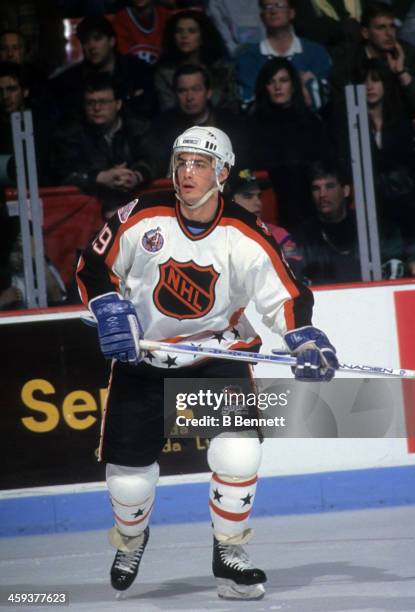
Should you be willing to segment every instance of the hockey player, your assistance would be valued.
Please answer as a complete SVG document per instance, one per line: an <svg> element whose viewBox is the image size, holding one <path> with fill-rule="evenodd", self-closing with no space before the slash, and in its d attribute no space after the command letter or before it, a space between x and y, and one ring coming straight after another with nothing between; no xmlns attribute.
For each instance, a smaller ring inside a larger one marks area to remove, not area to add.
<svg viewBox="0 0 415 612"><path fill-rule="evenodd" d="M122 208L108 222L80 260L77 274L81 296L96 320L100 345L105 357L113 360L107 405L102 427L100 458L107 463L106 474L116 524L110 531L110 541L117 550L110 574L113 587L120 590L128 588L135 578L149 535L149 523L159 471L157 460L163 448L163 381L164 377L249 379L250 367L247 363L198 358L192 356L140 351L140 337L175 342L197 338L197 342L207 346L255 350L261 341L242 312L252 299L265 323L274 331L283 336L290 351L297 356L296 377L309 380L331 380L338 365L335 350L324 333L311 325L312 293L298 283L282 259L279 248L265 225L255 216L233 203L225 203L221 194L234 160L231 142L225 133L216 128L195 126L185 131L174 143L172 157L174 192L147 194ZM248 524L254 498L261 455L261 445L255 430L231 436L218 435L211 441L207 456L212 475L209 504L213 527L213 573L217 580L219 597L235 599L256 599L264 595L265 572L252 565L243 547L253 534Z"/></svg>

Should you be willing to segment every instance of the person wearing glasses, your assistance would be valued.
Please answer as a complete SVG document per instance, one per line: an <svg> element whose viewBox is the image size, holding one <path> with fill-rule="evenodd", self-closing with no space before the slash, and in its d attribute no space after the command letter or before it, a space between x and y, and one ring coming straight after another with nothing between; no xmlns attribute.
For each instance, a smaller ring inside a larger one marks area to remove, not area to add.
<svg viewBox="0 0 415 612"><path fill-rule="evenodd" d="M81 190L94 195L101 201L104 218L108 217L127 199L136 193L137 189L154 178L154 167L150 159L156 159L155 155L150 156L151 144L147 136L149 125L148 121L123 111L123 104L119 90L107 73L96 75L87 82L84 93L84 117L79 120L75 119L65 124L57 131L51 156L51 166L53 175L59 184L78 186Z"/></svg>
<svg viewBox="0 0 415 612"><path fill-rule="evenodd" d="M266 61L275 57L284 57L291 61L299 73L310 94L309 104L318 109L321 105L321 91L328 78L331 66L330 56L324 47L314 42L296 35L293 25L295 14L293 0L259 0L259 9L266 31L266 37L258 44L247 45L236 58L238 80L244 105L248 105L254 100L256 78L261 68Z"/></svg>
<svg viewBox="0 0 415 612"><path fill-rule="evenodd" d="M137 115L152 116L157 109L154 100L153 68L145 61L132 55L123 55L116 50L117 37L111 22L104 17L98 16L85 17L78 25L76 33L82 47L83 60L64 68L49 80L49 84L59 115L65 119L70 116L81 116L83 108L83 92L86 81L91 77L104 72L110 75L118 87L122 101Z"/></svg>

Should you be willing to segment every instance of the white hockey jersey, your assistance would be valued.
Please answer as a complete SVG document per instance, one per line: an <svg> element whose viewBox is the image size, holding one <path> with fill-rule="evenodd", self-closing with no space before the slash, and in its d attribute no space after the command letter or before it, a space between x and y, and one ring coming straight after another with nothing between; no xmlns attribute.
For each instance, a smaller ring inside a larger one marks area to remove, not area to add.
<svg viewBox="0 0 415 612"><path fill-rule="evenodd" d="M77 273L80 294L86 307L93 297L116 290L135 305L146 338L171 342L185 341L214 347L257 350L262 342L243 313L248 303L252 300L266 325L279 334L311 323L313 299L311 292L297 281L283 259L279 248L265 224L236 204L224 202L221 198L215 219L197 235L190 232L173 192L160 192L146 195L126 205L107 223L94 241L81 257ZM204 357L180 354L173 356L155 352L145 354L145 361L153 366L172 368L195 363Z"/></svg>

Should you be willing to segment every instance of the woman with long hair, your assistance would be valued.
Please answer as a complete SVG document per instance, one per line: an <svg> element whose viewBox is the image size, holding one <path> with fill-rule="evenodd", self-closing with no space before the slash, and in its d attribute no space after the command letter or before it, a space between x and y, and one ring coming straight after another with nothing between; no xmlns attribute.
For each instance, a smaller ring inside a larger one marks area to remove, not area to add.
<svg viewBox="0 0 415 612"><path fill-rule="evenodd" d="M379 214L385 226L392 225L399 229L405 242L406 258L411 275L415 273L415 169L414 132L412 123L405 111L396 77L383 63L376 59L369 59L359 68L358 82L365 84L372 149L372 153Z"/></svg>
<svg viewBox="0 0 415 612"><path fill-rule="evenodd" d="M370 127L376 149L388 155L392 152L395 159L409 159L413 150L412 143L412 130L408 128L411 123L405 112L400 90L394 74L378 59L367 59L359 68L356 81L365 85ZM391 148L393 145L393 153Z"/></svg>
<svg viewBox="0 0 415 612"><path fill-rule="evenodd" d="M234 68L226 59L226 47L219 33L208 16L201 11L191 10L185 10L174 14L170 19L166 27L163 42L163 51L156 69L155 84L158 92L161 111L176 106L176 101L173 86L173 78L175 70L183 64L200 64L208 70L211 79L212 93L211 101L214 106L231 109L235 111L239 110L239 97Z"/></svg>
<svg viewBox="0 0 415 612"><path fill-rule="evenodd" d="M268 170L278 202L278 218L282 225L291 228L308 216L310 211L310 203L306 175L310 163L330 156L330 146L325 127L321 119L307 107L299 74L290 61L285 58L275 58L270 60L262 67L256 82L256 98L252 113L252 137L255 168Z"/></svg>

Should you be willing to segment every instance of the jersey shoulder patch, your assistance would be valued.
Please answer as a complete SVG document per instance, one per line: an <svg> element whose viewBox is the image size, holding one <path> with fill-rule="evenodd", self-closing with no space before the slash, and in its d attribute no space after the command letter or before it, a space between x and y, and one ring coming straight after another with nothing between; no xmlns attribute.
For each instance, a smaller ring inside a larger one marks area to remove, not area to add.
<svg viewBox="0 0 415 612"><path fill-rule="evenodd" d="M122 207L117 211L120 223L125 223L128 219L132 211L139 203L139 199L137 198L128 203Z"/></svg>
<svg viewBox="0 0 415 612"><path fill-rule="evenodd" d="M126 223L133 211L136 212L152 208L156 206L174 207L176 200L174 192L171 190L165 191L149 192L141 194L140 197L133 200L122 207L117 212L118 218L121 224Z"/></svg>

